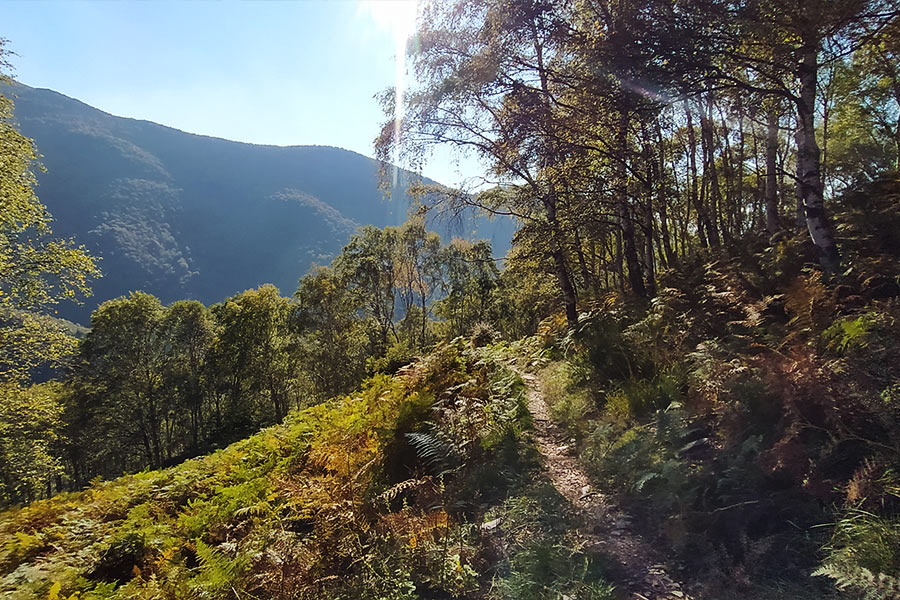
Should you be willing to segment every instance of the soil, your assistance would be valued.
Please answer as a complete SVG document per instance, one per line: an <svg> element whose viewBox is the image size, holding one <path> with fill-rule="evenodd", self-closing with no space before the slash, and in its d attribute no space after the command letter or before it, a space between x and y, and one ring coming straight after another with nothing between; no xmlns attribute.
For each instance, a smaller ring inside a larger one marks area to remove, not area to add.
<svg viewBox="0 0 900 600"><path fill-rule="evenodd" d="M616 598L632 600L688 600L692 598L672 575L656 548L636 532L629 516L614 503L611 497L593 486L574 456L574 447L559 428L551 421L538 378L532 374L519 372L528 389L527 402L534 419L536 445L542 457L548 478L557 491L570 502L577 517L578 527L574 534L584 547L604 556L608 562L608 578L616 587Z"/></svg>

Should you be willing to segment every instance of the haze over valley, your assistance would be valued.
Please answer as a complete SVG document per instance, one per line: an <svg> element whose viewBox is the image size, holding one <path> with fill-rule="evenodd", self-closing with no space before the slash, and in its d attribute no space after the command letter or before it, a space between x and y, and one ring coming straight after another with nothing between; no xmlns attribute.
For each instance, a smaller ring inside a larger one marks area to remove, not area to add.
<svg viewBox="0 0 900 600"><path fill-rule="evenodd" d="M100 258L104 276L93 284L93 295L80 307L67 302L58 305L59 316L87 325L91 311L103 301L141 289L167 302L192 297L210 305L235 293L266 283L273 283L285 294L293 294L299 279L315 264L326 266L360 225L399 225L407 219L411 200L404 189L413 182L435 183L400 169L396 188L386 195L380 188L379 162L357 153L328 146L269 146L241 143L184 132L151 122L113 116L56 92L19 85L1 90L15 98L15 116L24 134L34 139L46 170L38 173L38 194L54 218L54 233L76 239ZM470 211L465 219L431 221L431 227L448 240L453 236L492 239L497 258L504 255L515 227L509 219L476 219Z"/></svg>

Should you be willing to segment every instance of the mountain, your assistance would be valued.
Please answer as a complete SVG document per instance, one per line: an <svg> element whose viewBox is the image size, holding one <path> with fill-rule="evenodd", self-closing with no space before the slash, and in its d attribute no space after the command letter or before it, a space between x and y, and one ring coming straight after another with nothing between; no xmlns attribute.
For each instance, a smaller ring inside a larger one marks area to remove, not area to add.
<svg viewBox="0 0 900 600"><path fill-rule="evenodd" d="M404 190L414 174L400 170L397 188L387 200L378 187L378 161L353 152L329 146L269 146L243 143L188 133L148 121L117 117L53 91L18 84L2 91L13 96L17 122L22 132L36 141L46 171L39 173L38 195L54 217L54 234L73 237L100 257L104 277L94 283L94 295L82 306L59 306L60 317L87 324L91 311L101 302L136 289L151 292L165 302L191 297L208 304L262 283L274 283L285 295L293 292L299 279L314 264L328 264L359 225L393 226L405 221L410 201ZM507 250L513 229L512 222L471 218L461 224L436 226L438 234L491 238L500 257Z"/></svg>

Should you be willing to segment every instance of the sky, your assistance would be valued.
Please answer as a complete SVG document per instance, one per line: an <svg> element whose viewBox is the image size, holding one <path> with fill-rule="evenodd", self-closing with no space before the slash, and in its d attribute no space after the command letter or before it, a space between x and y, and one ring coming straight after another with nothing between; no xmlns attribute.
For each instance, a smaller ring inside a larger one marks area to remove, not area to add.
<svg viewBox="0 0 900 600"><path fill-rule="evenodd" d="M373 141L385 117L374 96L399 81L409 86L401 50L414 28L416 0L178 1L150 0L146 2L6 0L0 4L0 37L7 38L16 79L27 85L55 90L115 115L149 120L186 131L252 143L283 145L332 145L373 156ZM440 150L424 169L425 175L447 184L457 184L465 177L477 174L477 162Z"/></svg>

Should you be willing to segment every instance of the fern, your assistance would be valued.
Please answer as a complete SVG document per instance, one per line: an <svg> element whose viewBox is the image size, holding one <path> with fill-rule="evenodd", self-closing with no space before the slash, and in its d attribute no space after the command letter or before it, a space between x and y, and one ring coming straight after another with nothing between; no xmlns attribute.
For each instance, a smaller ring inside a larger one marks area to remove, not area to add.
<svg viewBox="0 0 900 600"><path fill-rule="evenodd" d="M412 432L405 435L421 461L427 466L439 474L453 470L460 463L458 450L451 444L432 433L426 433Z"/></svg>
<svg viewBox="0 0 900 600"><path fill-rule="evenodd" d="M392 486L383 492L377 498L388 505L397 497L407 492L421 487L426 484L431 482L430 478L417 479L413 478L402 481Z"/></svg>
<svg viewBox="0 0 900 600"><path fill-rule="evenodd" d="M194 584L208 591L217 591L232 583L241 571L242 562L239 556L233 559L221 551L206 544L200 540L196 541L196 552L199 563L200 574L194 578Z"/></svg>
<svg viewBox="0 0 900 600"><path fill-rule="evenodd" d="M843 591L851 591L860 592L866 600L900 600L900 578L881 573L875 574L863 567L855 567L844 564L834 563L824 565L811 574L815 576L825 576L833 580L837 588Z"/></svg>

